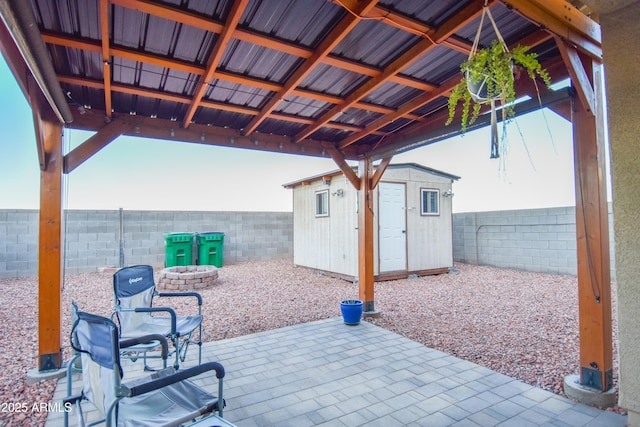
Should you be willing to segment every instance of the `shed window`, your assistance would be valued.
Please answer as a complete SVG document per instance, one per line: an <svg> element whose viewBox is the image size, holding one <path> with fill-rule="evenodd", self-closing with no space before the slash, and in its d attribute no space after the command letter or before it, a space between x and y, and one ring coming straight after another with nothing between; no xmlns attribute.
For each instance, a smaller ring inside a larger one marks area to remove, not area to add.
<svg viewBox="0 0 640 427"><path fill-rule="evenodd" d="M322 190L324 191L319 191L315 193L315 217L324 217L329 216L329 210L328 205L329 199L328 194L329 196L329 190Z"/></svg>
<svg viewBox="0 0 640 427"><path fill-rule="evenodd" d="M439 215L439 190L435 189L421 189L421 215Z"/></svg>

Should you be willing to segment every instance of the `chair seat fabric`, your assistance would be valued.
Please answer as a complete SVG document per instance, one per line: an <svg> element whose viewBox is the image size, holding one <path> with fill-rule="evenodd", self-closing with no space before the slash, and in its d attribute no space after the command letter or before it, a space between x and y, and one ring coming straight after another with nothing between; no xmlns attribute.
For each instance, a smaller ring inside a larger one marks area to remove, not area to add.
<svg viewBox="0 0 640 427"><path fill-rule="evenodd" d="M149 393L121 400L119 404L118 426L131 427L161 426L166 424L168 419L173 421L170 425L175 425L175 420L183 419L187 421L200 415L199 410L204 407L216 404L218 399L191 381L185 380ZM126 382L125 385L130 387L135 385L142 384L161 377L168 376L176 371L172 367L156 372L149 376Z"/></svg>
<svg viewBox="0 0 640 427"><path fill-rule="evenodd" d="M121 339L125 339L134 338L141 335L153 334L168 335L171 333L171 318L168 316L148 316L146 322L139 324L135 330L129 331L122 331ZM196 329L201 324L203 317L202 315L195 315L191 316L177 316L176 321L176 331L179 336L187 335Z"/></svg>

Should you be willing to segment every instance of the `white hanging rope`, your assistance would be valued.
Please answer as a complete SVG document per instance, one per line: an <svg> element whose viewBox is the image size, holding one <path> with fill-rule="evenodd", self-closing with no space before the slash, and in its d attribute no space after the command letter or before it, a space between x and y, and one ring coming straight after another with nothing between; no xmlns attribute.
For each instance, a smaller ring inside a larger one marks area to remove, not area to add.
<svg viewBox="0 0 640 427"><path fill-rule="evenodd" d="M485 2L482 13L480 21L472 47L470 52L469 57L470 58L474 56L478 49L479 43L484 21L485 15L489 18L497 38L502 46L505 52L509 51L503 38L500 32L489 8Z"/></svg>
<svg viewBox="0 0 640 427"><path fill-rule="evenodd" d="M480 21L472 47L469 56L469 60L477 53L484 21L485 15L487 16L491 23L497 38L505 54L509 52L508 48L500 32L489 8L486 0L485 0ZM490 159L505 157L501 155L501 142L498 136L497 122L496 105L496 98L490 99L491 107L490 113L491 121L490 131L491 133L491 142ZM503 121L506 121L506 112L503 108ZM475 102L487 102L479 98L478 99L474 98ZM484 81L481 85L484 85Z"/></svg>

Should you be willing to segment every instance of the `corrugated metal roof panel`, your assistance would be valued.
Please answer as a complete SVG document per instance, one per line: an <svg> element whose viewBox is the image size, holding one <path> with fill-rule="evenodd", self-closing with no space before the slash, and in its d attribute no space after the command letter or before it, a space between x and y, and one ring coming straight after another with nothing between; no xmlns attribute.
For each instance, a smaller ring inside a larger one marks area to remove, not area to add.
<svg viewBox="0 0 640 427"><path fill-rule="evenodd" d="M297 123L275 119L265 120L258 128L257 131L261 133L268 134L274 134L293 137L301 130L303 129L304 125Z"/></svg>
<svg viewBox="0 0 640 427"><path fill-rule="evenodd" d="M165 1L173 3L177 6L185 5L186 9L220 21L226 18L226 16L231 6L232 1L228 0L171 0L173 1L165 0Z"/></svg>
<svg viewBox="0 0 640 427"><path fill-rule="evenodd" d="M245 85L221 80L214 79L209 85L205 93L205 99L233 104L234 105L258 108L262 106L269 98L272 92L267 90Z"/></svg>
<svg viewBox="0 0 640 427"><path fill-rule="evenodd" d="M100 54L96 52L83 51L73 48L68 48L58 46L49 52L55 69L58 73L69 76L80 76L91 79L102 80L103 75L102 66L102 58Z"/></svg>
<svg viewBox="0 0 640 427"><path fill-rule="evenodd" d="M379 21L375 20L362 20L335 48L331 53L359 62L381 68L387 65L407 49L418 41L420 38Z"/></svg>
<svg viewBox="0 0 640 427"><path fill-rule="evenodd" d="M382 116L382 114L376 112L364 110L356 108L350 108L345 111L337 115L333 120L339 123L347 124L352 125L363 127Z"/></svg>
<svg viewBox="0 0 640 427"><path fill-rule="evenodd" d="M490 9L491 13L502 36L508 44L515 37L521 38L538 28L527 20L514 13L500 3L496 3ZM496 33L489 18L485 17L481 31L480 44L480 48L488 46L496 39ZM466 39L471 43L475 40L476 35L481 18L479 15L478 17L462 28L457 31L456 35Z"/></svg>
<svg viewBox="0 0 640 427"><path fill-rule="evenodd" d="M61 86L63 91L69 100L69 103L72 110L77 110L81 105L85 110L85 114L96 114L91 109L96 105L99 112L104 100L104 91L100 89L96 89L72 84L62 84Z"/></svg>
<svg viewBox="0 0 640 427"><path fill-rule="evenodd" d="M451 0L424 0L420 1L408 0L384 0L380 2L389 8L426 23L433 27L438 27L462 8L466 6L471 1Z"/></svg>
<svg viewBox="0 0 640 427"><path fill-rule="evenodd" d="M254 116L234 112L201 108L199 108L194 116L194 118L198 123L234 129L241 129L245 127Z"/></svg>
<svg viewBox="0 0 640 427"><path fill-rule="evenodd" d="M323 64L318 64L303 81L300 86L307 89L338 96L344 96L350 93L370 78L354 72L342 69Z"/></svg>
<svg viewBox="0 0 640 427"><path fill-rule="evenodd" d="M342 130L338 129L328 128L325 127L313 133L309 138L320 141L326 141L337 142L343 139L351 134L352 132Z"/></svg>
<svg viewBox="0 0 640 427"><path fill-rule="evenodd" d="M418 116L425 116L429 114L440 110L447 107L448 103L448 97L442 96L427 104L426 104L419 108L413 111L414 114Z"/></svg>
<svg viewBox="0 0 640 427"><path fill-rule="evenodd" d="M97 11L98 9L98 0L89 0L81 2L67 1L43 0L33 0L34 8L34 15L37 21L44 29L57 32L62 32L96 40L100 38L100 24Z"/></svg>
<svg viewBox="0 0 640 427"><path fill-rule="evenodd" d="M283 82L303 61L301 58L278 51L238 40L233 40L225 51L220 66L224 70L257 78L275 82Z"/></svg>
<svg viewBox="0 0 640 427"><path fill-rule="evenodd" d="M398 108L423 93L423 91L391 82L386 82L368 95L364 100L368 102L393 108Z"/></svg>
<svg viewBox="0 0 640 427"><path fill-rule="evenodd" d="M447 48L443 46L436 46L428 52L417 59L403 70L404 73L421 80L436 84L440 84L460 72L460 68L457 64L466 60L468 56L462 53Z"/></svg>
<svg viewBox="0 0 640 427"><path fill-rule="evenodd" d="M304 97L289 95L278 106L275 111L287 114L290 114L305 117L312 117L317 114L318 111L325 111L332 104Z"/></svg>
<svg viewBox="0 0 640 427"><path fill-rule="evenodd" d="M316 47L323 37L345 13L340 7L327 1L307 0L288 0L268 1L252 0L247 8L240 22L241 27L249 28L260 33L267 34L283 40L294 42L309 47Z"/></svg>

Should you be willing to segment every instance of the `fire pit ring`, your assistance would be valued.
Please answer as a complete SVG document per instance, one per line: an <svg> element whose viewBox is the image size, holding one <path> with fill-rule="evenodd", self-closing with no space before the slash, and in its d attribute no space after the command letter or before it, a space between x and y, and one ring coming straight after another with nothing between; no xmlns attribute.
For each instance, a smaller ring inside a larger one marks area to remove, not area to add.
<svg viewBox="0 0 640 427"><path fill-rule="evenodd" d="M214 285L218 275L218 268L212 265L191 265L187 266L177 266L165 268L159 272L159 276L157 286L158 290L175 291L199 290L208 288Z"/></svg>

